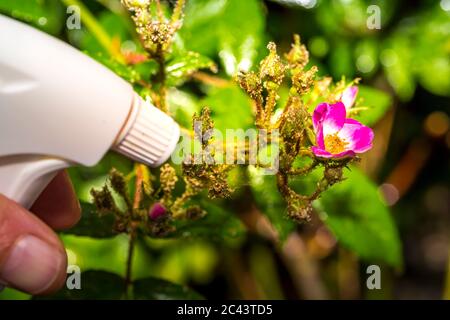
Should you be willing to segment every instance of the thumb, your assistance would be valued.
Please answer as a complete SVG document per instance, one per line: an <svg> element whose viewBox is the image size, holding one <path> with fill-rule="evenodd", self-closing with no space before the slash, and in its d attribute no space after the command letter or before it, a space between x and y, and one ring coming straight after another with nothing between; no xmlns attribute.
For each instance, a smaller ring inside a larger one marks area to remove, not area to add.
<svg viewBox="0 0 450 320"><path fill-rule="evenodd" d="M0 194L0 283L33 294L42 294L53 292L63 285L66 274L67 260L65 251L59 239L53 231L33 214L29 212L13 201Z"/></svg>

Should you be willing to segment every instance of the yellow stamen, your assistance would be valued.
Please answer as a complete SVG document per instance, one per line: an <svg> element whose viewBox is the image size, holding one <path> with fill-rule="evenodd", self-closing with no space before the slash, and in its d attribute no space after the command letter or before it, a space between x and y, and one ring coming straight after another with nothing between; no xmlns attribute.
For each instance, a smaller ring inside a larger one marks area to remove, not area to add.
<svg viewBox="0 0 450 320"><path fill-rule="evenodd" d="M342 152L345 151L345 147L348 143L343 140L336 134L331 134L333 135L327 135L324 139L325 149L332 154L337 154Z"/></svg>

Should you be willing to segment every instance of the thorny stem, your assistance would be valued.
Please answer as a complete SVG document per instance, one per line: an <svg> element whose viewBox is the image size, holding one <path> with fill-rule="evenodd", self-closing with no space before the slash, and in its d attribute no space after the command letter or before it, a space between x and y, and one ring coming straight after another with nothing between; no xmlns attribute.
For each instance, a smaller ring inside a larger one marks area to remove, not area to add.
<svg viewBox="0 0 450 320"><path fill-rule="evenodd" d="M166 102L167 95L166 80L167 76L166 75L166 65L164 55L162 51L162 48L158 48L158 52L159 52L155 58L156 61L158 65L158 71L155 77L155 81L159 84L158 91L158 100L157 104L158 108L164 112L168 113Z"/></svg>
<svg viewBox="0 0 450 320"><path fill-rule="evenodd" d="M133 222L134 212L130 212L130 217L131 219L129 227L129 234L128 251L126 268L125 285L125 293L128 298L129 289L132 282L132 271L135 242L137 234L136 226ZM142 164L135 164L135 174L136 178L135 187L135 192L133 202L133 211L138 209L141 201L142 196L143 174L144 169Z"/></svg>
<svg viewBox="0 0 450 320"><path fill-rule="evenodd" d="M128 251L126 268L125 283L125 294L128 299L129 297L129 290L132 283L132 265L133 261L134 251L136 236L136 231L135 227L132 227L132 229L129 234Z"/></svg>
<svg viewBox="0 0 450 320"><path fill-rule="evenodd" d="M133 208L135 209L139 208L139 205L141 201L142 195L143 175L143 165L141 164L136 164L135 167L136 176L135 191L135 195L133 201Z"/></svg>
<svg viewBox="0 0 450 320"><path fill-rule="evenodd" d="M306 166L302 168L291 168L289 172L289 175L304 175L310 172L316 167L320 164L316 161L313 161L313 162Z"/></svg>
<svg viewBox="0 0 450 320"><path fill-rule="evenodd" d="M155 2L156 2L158 18L159 22L163 22L164 20L164 13L161 6L160 0L156 0Z"/></svg>
<svg viewBox="0 0 450 320"><path fill-rule="evenodd" d="M269 128L271 124L271 119L273 111L274 108L276 104L277 94L276 90L270 90L267 97L266 102L266 110L264 110L265 116L265 120L264 118L266 128Z"/></svg>

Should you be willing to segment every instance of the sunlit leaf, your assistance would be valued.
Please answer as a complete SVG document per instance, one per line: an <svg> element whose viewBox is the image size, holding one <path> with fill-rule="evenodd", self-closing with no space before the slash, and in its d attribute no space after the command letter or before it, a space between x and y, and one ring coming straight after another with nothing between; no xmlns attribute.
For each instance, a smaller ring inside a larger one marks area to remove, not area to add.
<svg viewBox="0 0 450 320"><path fill-rule="evenodd" d="M247 70L254 65L259 50L263 44L264 18L261 2L256 0L219 0L215 1L195 0L187 2L186 11L186 16L183 28L181 29L180 34L187 49L198 52L211 57L219 55L223 67L228 75L235 75L240 69Z"/></svg>
<svg viewBox="0 0 450 320"><path fill-rule="evenodd" d="M381 119L386 112L391 108L392 104L392 98L386 93L380 90L365 86L360 85L357 99L361 99L361 111L355 116L350 116L356 119L368 126L373 126L377 121Z"/></svg>
<svg viewBox="0 0 450 320"><path fill-rule="evenodd" d="M330 70L335 78L339 78L344 75L348 78L352 78L355 72L355 68L353 56L352 49L349 43L345 42L338 42L333 48L330 53L330 58L329 62Z"/></svg>
<svg viewBox="0 0 450 320"><path fill-rule="evenodd" d="M401 36L397 36L386 41L385 47L381 54L382 61L387 78L399 97L403 100L409 100L415 92L415 82L411 66L412 60L410 48L411 44L407 38Z"/></svg>
<svg viewBox="0 0 450 320"><path fill-rule="evenodd" d="M220 130L224 135L226 129L246 129L252 126L254 121L251 102L250 98L235 84L230 84L229 86L220 88L210 88L210 89L206 97L200 101L201 106L206 106L210 107L212 117L215 123L215 128Z"/></svg>
<svg viewBox="0 0 450 320"><path fill-rule="evenodd" d="M167 82L168 86L176 86L180 85L193 73L201 69L214 69L215 65L213 61L209 58L205 56L199 54L195 52L186 52L184 55L176 57L169 62L166 67L167 77Z"/></svg>
<svg viewBox="0 0 450 320"><path fill-rule="evenodd" d="M194 95L186 91L183 91L175 88L171 88L168 92L168 101L169 109L171 114L176 120L180 125L186 128L191 128L192 124L192 115L200 111L199 99Z"/></svg>
<svg viewBox="0 0 450 320"><path fill-rule="evenodd" d="M48 33L57 34L63 26L65 21L65 8L59 0L34 0L20 1L0 0L0 12L8 15L14 18L28 23Z"/></svg>
<svg viewBox="0 0 450 320"><path fill-rule="evenodd" d="M315 207L320 213L321 218L332 231L341 244L354 252L361 258L369 262L384 262L396 267L402 267L401 242L392 215L383 201L375 184L356 168L352 168L344 173L346 180L334 186L324 193L320 199L314 203Z"/></svg>

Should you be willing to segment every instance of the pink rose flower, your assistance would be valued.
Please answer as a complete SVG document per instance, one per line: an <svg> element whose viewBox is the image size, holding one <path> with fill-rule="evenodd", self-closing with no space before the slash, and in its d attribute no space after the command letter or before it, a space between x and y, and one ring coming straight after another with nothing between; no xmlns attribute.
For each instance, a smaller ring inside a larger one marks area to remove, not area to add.
<svg viewBox="0 0 450 320"><path fill-rule="evenodd" d="M341 100L347 110L349 110L354 104L358 91L358 87L356 86L350 86L344 90L341 96Z"/></svg>
<svg viewBox="0 0 450 320"><path fill-rule="evenodd" d="M316 140L317 146L312 146L312 151L317 157L328 158L342 158L355 156L355 154L365 152L372 148L372 143L374 136L372 129L353 119L346 118L346 109L342 101L335 104L321 103L315 109L312 117L313 125L316 135Z"/></svg>

